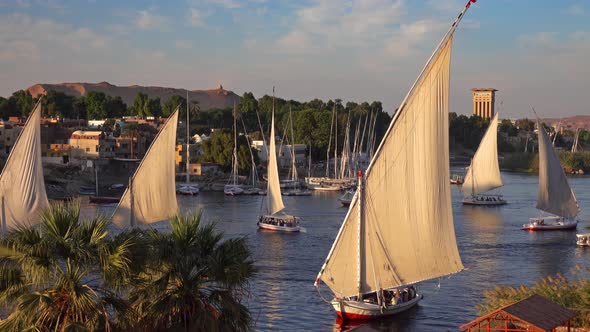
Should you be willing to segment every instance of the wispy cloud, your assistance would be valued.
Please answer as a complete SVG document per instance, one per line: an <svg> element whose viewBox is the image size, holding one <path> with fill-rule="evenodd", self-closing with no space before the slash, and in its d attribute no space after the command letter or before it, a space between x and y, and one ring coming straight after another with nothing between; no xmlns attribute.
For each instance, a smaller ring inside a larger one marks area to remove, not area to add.
<svg viewBox="0 0 590 332"><path fill-rule="evenodd" d="M563 12L568 15L577 16L587 16L588 14L587 9L586 11L585 7L580 4L574 4L570 6L566 8L565 8Z"/></svg>
<svg viewBox="0 0 590 332"><path fill-rule="evenodd" d="M195 8L190 8L190 10L187 19L189 25L195 27L205 27L206 25L205 18L207 15L202 12L202 10Z"/></svg>
<svg viewBox="0 0 590 332"><path fill-rule="evenodd" d="M157 14L151 9L147 9L145 10L141 10L136 13L134 21L135 26L140 29L145 30L163 30L169 28L169 18Z"/></svg>

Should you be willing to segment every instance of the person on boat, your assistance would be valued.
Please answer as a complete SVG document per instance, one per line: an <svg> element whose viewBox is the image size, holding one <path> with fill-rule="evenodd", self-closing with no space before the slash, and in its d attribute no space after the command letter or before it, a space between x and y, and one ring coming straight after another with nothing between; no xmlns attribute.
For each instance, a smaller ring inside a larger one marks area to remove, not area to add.
<svg viewBox="0 0 590 332"><path fill-rule="evenodd" d="M401 295L399 291L399 289L397 289L395 293L395 296L394 296L396 304L398 304L402 303L402 300Z"/></svg>

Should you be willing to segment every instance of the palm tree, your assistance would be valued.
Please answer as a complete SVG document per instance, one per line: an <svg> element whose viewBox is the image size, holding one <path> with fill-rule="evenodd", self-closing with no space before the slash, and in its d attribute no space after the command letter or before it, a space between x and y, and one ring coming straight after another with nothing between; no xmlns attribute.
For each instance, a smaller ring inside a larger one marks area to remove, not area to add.
<svg viewBox="0 0 590 332"><path fill-rule="evenodd" d="M150 258L143 271L132 284L130 298L139 317L139 326L142 330L155 331L169 330L182 331L240 331L249 330L251 326L251 318L248 310L241 301L248 293L248 281L255 272L251 255L245 238L236 238L223 240L223 234L215 230L215 224L205 225L201 223L202 210L194 215L174 217L170 222L171 232L166 234L151 230L145 234Z"/></svg>
<svg viewBox="0 0 590 332"><path fill-rule="evenodd" d="M0 305L13 313L0 323L0 331L38 331L111 330L117 314L122 317L130 316L125 303L117 294L129 280L132 249L134 242L133 237L127 233L111 239L107 237L110 223L106 218L98 217L85 222L79 222L80 203L76 201L70 203L55 203L42 213L40 225L33 227L22 226L10 231L0 242Z"/></svg>

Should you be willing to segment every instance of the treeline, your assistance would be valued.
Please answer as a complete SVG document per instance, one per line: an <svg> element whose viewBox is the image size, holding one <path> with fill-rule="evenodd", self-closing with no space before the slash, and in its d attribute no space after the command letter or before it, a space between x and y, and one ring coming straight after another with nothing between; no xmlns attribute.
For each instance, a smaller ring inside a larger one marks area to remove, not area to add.
<svg viewBox="0 0 590 332"><path fill-rule="evenodd" d="M530 152L537 143L537 135L535 131L536 125L534 121L525 118L517 120L513 123L507 119L502 120L498 127L498 149L500 153L524 152L526 143L530 144L528 150ZM489 125L490 120L474 115L470 116L462 115L458 115L453 112L449 114L450 144L452 149L459 146L474 151L476 150ZM571 150L575 133L571 128L565 128L557 133L554 147L566 150ZM590 146L590 131L584 129L580 129L579 136L579 146ZM554 128L543 123L544 128L552 139L556 133Z"/></svg>
<svg viewBox="0 0 590 332"><path fill-rule="evenodd" d="M331 135L332 142L331 150L334 150L334 142L337 141L339 154L344 144L346 126L350 125L351 139L350 144L354 144L356 127L369 127L370 121L374 122L374 139L377 145L386 131L391 118L383 109L381 102L363 103L350 102L344 103L339 99L325 101L318 99L305 102L275 98L275 128L277 136L284 137L287 133L287 143L299 143L311 146L312 157L316 160L325 159ZM164 101L159 98L150 98L145 94L139 92L131 106L126 105L120 97L112 97L100 92L89 92L85 96L75 97L56 91L49 91L43 99L43 115L47 117L92 120L120 117L126 115L134 115L144 118L149 116L160 117L167 117L180 106L180 119L186 118L187 101L183 96L175 95ZM249 91L242 96L240 103L237 106L237 128L239 132L245 132L257 139L268 138L273 101L273 97L266 95L258 99ZM191 134L209 134L212 129L233 129L233 108L201 110L197 102L191 101L189 108L191 112ZM0 97L0 117L6 119L10 116L27 116L37 101L28 91L19 90L7 99ZM336 112L337 131L333 128L331 134L332 110ZM288 114L292 112L294 138L290 134L291 122ZM365 138L365 143L370 139Z"/></svg>

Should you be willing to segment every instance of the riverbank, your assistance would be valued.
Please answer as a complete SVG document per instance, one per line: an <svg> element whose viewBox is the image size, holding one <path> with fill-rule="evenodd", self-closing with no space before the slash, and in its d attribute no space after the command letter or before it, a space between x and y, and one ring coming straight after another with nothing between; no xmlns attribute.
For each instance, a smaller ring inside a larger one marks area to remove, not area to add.
<svg viewBox="0 0 590 332"><path fill-rule="evenodd" d="M509 154L506 154L499 160L501 169L506 171L530 173L538 174L539 166L539 162L538 153L513 153ZM576 175L590 174L590 151L585 151L573 153L568 151L559 150L557 153L566 174L578 174Z"/></svg>

